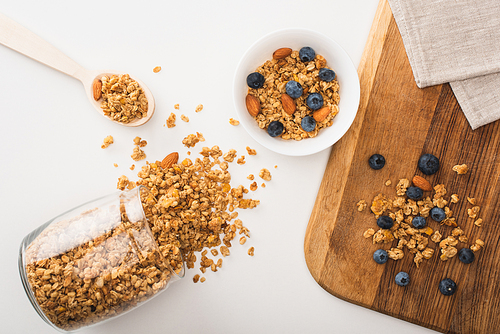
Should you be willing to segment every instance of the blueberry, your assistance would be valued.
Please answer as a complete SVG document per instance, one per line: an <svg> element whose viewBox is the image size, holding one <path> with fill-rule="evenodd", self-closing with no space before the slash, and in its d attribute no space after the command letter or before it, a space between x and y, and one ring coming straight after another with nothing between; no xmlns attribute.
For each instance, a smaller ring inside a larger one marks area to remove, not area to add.
<svg viewBox="0 0 500 334"><path fill-rule="evenodd" d="M418 167L422 173L426 174L427 175L431 175L437 172L440 166L438 158L431 154L423 154L419 159L418 163Z"/></svg>
<svg viewBox="0 0 500 334"><path fill-rule="evenodd" d="M317 110L321 108L323 105L323 97L318 93L313 93L309 94L306 100L307 105L313 110Z"/></svg>
<svg viewBox="0 0 500 334"><path fill-rule="evenodd" d="M417 216L412 219L412 224L415 228L420 229L424 228L426 226L426 222L425 218L420 216Z"/></svg>
<svg viewBox="0 0 500 334"><path fill-rule="evenodd" d="M257 72L253 72L247 76L247 84L250 88L259 89L257 88L262 88L265 81L265 79L263 75Z"/></svg>
<svg viewBox="0 0 500 334"><path fill-rule="evenodd" d="M377 224L380 228L385 229L390 229L394 224L394 222L392 218L388 216L382 215L384 216L380 216L377 220Z"/></svg>
<svg viewBox="0 0 500 334"><path fill-rule="evenodd" d="M382 264L386 263L389 257L388 258L388 254L385 250L381 249L379 249L375 251L373 255L373 258L377 264Z"/></svg>
<svg viewBox="0 0 500 334"><path fill-rule="evenodd" d="M316 126L316 122L314 118L310 116L306 116L302 119L301 124L301 126L304 131L309 132L313 131L314 130Z"/></svg>
<svg viewBox="0 0 500 334"><path fill-rule="evenodd" d="M399 272L395 277L395 281L397 285L402 286L406 286L408 285L410 281L410 277L408 273L404 272Z"/></svg>
<svg viewBox="0 0 500 334"><path fill-rule="evenodd" d="M268 133L271 137L276 137L282 134L284 127L282 123L278 121L272 121L269 125L267 129Z"/></svg>
<svg viewBox="0 0 500 334"><path fill-rule="evenodd" d="M446 214L445 214L444 210L438 207L435 207L430 210L430 215L432 219L438 222L440 222L446 218Z"/></svg>
<svg viewBox="0 0 500 334"><path fill-rule="evenodd" d="M412 186L407 189L406 194L410 199L417 200L421 199L423 196L423 191L421 188Z"/></svg>
<svg viewBox="0 0 500 334"><path fill-rule="evenodd" d="M375 154L371 156L368 161L369 165L372 169L378 170L384 167L385 163L385 159L382 155L378 154Z"/></svg>
<svg viewBox="0 0 500 334"><path fill-rule="evenodd" d="M474 252L468 248L463 248L459 251L458 256L459 260L464 263L467 264L469 264L473 262L475 257Z"/></svg>
<svg viewBox="0 0 500 334"><path fill-rule="evenodd" d="M335 73L333 70L326 68L321 68L319 71L318 75L321 80L328 82L330 82L335 79L336 74Z"/></svg>
<svg viewBox="0 0 500 334"><path fill-rule="evenodd" d="M310 47L304 47L299 50L299 58L300 58L302 62L308 62L314 59L316 54L314 50Z"/></svg>
<svg viewBox="0 0 500 334"><path fill-rule="evenodd" d="M455 282L449 278L444 278L439 284L439 289L442 294L446 296L448 296L454 294L456 290L457 286Z"/></svg>
<svg viewBox="0 0 500 334"><path fill-rule="evenodd" d="M297 98L301 96L303 92L303 89L302 86L296 81L291 80L293 81L288 81L285 87L286 91L287 94L292 98Z"/></svg>

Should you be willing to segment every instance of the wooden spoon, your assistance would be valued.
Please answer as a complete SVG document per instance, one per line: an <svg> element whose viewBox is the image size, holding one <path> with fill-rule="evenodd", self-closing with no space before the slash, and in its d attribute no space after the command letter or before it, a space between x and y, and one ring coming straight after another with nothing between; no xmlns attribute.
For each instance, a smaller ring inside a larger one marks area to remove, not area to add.
<svg viewBox="0 0 500 334"><path fill-rule="evenodd" d="M29 30L7 17L0 13L0 43L9 48L81 81L88 97L91 103L99 113L108 119L121 125L132 127L143 125L153 116L155 108L155 103L154 98L151 92L144 83L134 77L129 76L138 83L143 90L148 101L148 107L147 116L139 119L135 119L129 123L124 123L113 120L105 115L100 106L102 102L94 100L93 90L92 86L95 79L99 79L105 75L120 75L125 73L111 70L91 71L87 70L50 44Z"/></svg>

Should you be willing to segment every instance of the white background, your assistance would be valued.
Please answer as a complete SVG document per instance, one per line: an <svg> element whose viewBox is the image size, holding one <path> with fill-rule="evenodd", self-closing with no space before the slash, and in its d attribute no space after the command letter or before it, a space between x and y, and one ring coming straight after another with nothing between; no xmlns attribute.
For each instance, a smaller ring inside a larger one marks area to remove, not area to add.
<svg viewBox="0 0 500 334"><path fill-rule="evenodd" d="M250 186L246 176L266 167L274 177L266 186L250 194L262 203L257 209L240 211L240 217L251 232L251 237L244 246L235 243L218 273L207 272L205 284L193 283L192 278L199 270L188 270L185 279L174 283L157 298L120 318L86 330L81 333L435 333L426 329L337 299L322 289L310 275L304 259L303 246L305 231L329 154L329 150L305 157L288 157L274 154L253 141L241 126L229 126L228 119L235 116L232 98L232 79L238 62L248 47L264 35L281 28L296 27L312 29L327 35L343 46L357 67L359 63L378 4L377 0L267 1L51 1L3 1L0 11L32 30L88 69L116 69L133 74L146 83L153 92L157 104L156 113L149 123L139 128L126 128L106 120L91 107L80 82L0 45L0 96L2 121L0 125L0 202L1 216L0 333L55 333L53 329L39 318L25 295L17 270L18 248L23 237L41 224L61 213L84 202L115 191L118 177L123 174L137 180L136 172L130 170L134 136L140 136L148 141L145 151L150 161L159 160L172 151L178 151L185 159L187 150L180 141L187 135L197 131L204 134L206 141L191 150L194 156L205 146L219 145L225 152L232 147L248 157L246 165L231 164L232 185ZM175 110L178 125L171 130L163 126L168 115ZM115 143L103 151L100 146L107 134L115 137ZM245 146L257 149L257 156L247 156ZM255 257L245 254L250 246L255 246ZM203 112L195 113L194 109L200 103L204 105ZM181 113L191 118L188 124L180 120ZM154 75L152 68L161 65L162 71ZM178 102L181 110L173 109Z"/></svg>

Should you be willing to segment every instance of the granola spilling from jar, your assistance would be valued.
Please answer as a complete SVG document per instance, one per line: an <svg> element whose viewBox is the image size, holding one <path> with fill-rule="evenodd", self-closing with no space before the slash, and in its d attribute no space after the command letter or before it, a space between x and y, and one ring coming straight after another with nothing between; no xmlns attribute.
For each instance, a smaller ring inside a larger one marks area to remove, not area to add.
<svg viewBox="0 0 500 334"><path fill-rule="evenodd" d="M143 188L137 190L141 198L130 197L134 192L123 194L114 206L89 210L75 217L53 223L39 234L29 245L25 253L26 264L25 269L28 282L38 305L47 318L57 327L69 331L96 323L127 311L166 288L173 275L171 268L179 274L182 269L182 258L179 252L162 250L163 254L169 254L169 266L151 235L147 222L142 213L142 201L152 200L150 193Z"/></svg>
<svg viewBox="0 0 500 334"><path fill-rule="evenodd" d="M328 67L326 59L309 47L303 47L299 51L288 48L280 48L273 53L273 58L265 62L247 77L248 90L246 100L247 110L256 121L259 127L266 130L270 136L284 139L300 140L317 136L321 129L332 126L334 117L339 113L339 84L334 71Z"/></svg>
<svg viewBox="0 0 500 334"><path fill-rule="evenodd" d="M253 209L261 202L243 197L250 191L243 186L234 187L230 186L231 176L228 170L228 163L233 161L237 151L231 150L225 153L217 146L203 147L198 158L193 161L188 158L178 162L179 155L176 151L168 155L161 161L146 164L138 174L139 180L134 182L123 176L119 180L118 189L132 188L139 185L148 188L154 197L154 201L145 201L143 205L150 227L163 255L169 260L169 251L181 252L188 269L194 268L198 259L201 273L205 273L208 269L215 272L222 266L223 259L214 260L208 257L208 248L213 257L220 253L223 257L229 256L233 240L239 235L239 243L243 244L250 235L250 231L238 217L237 209ZM196 283L203 280L193 279Z"/></svg>
<svg viewBox="0 0 500 334"><path fill-rule="evenodd" d="M143 90L140 86L137 81L133 80L127 73L122 75L118 75L104 76L94 81L94 87L93 91L95 100L99 102L102 98L101 108L106 116L115 121L123 123L129 123L137 119L143 118L147 116L148 106L148 101Z"/></svg>

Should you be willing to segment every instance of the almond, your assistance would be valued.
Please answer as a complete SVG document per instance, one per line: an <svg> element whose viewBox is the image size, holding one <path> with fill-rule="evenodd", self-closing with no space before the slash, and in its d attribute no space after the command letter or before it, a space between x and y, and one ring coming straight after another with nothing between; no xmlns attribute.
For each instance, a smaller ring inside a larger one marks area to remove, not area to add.
<svg viewBox="0 0 500 334"><path fill-rule="evenodd" d="M248 111L250 115L254 117L258 115L259 114L261 109L259 100L255 97L249 94L246 97L246 106Z"/></svg>
<svg viewBox="0 0 500 334"><path fill-rule="evenodd" d="M92 86L93 96L95 100L96 101L97 101L101 98L102 94L102 81L99 79L95 79Z"/></svg>
<svg viewBox="0 0 500 334"><path fill-rule="evenodd" d="M431 185L427 180L420 176L417 175L413 177L412 181L414 186L415 186L422 189L424 191L432 191L433 189Z"/></svg>
<svg viewBox="0 0 500 334"><path fill-rule="evenodd" d="M327 106L317 110L313 113L313 117L317 122L321 122L326 119L326 118L330 113L330 108Z"/></svg>
<svg viewBox="0 0 500 334"><path fill-rule="evenodd" d="M177 163L179 156L177 152L172 152L163 159L161 163L161 167L164 169L166 169L170 168L173 164Z"/></svg>
<svg viewBox="0 0 500 334"><path fill-rule="evenodd" d="M290 48L281 48L277 50L273 53L273 59L282 59L288 56L292 53L292 49Z"/></svg>
<svg viewBox="0 0 500 334"><path fill-rule="evenodd" d="M296 106L295 102L290 96L286 94L282 94L282 99L281 97L282 105L284 110L287 114L291 115L295 112L296 108Z"/></svg>

